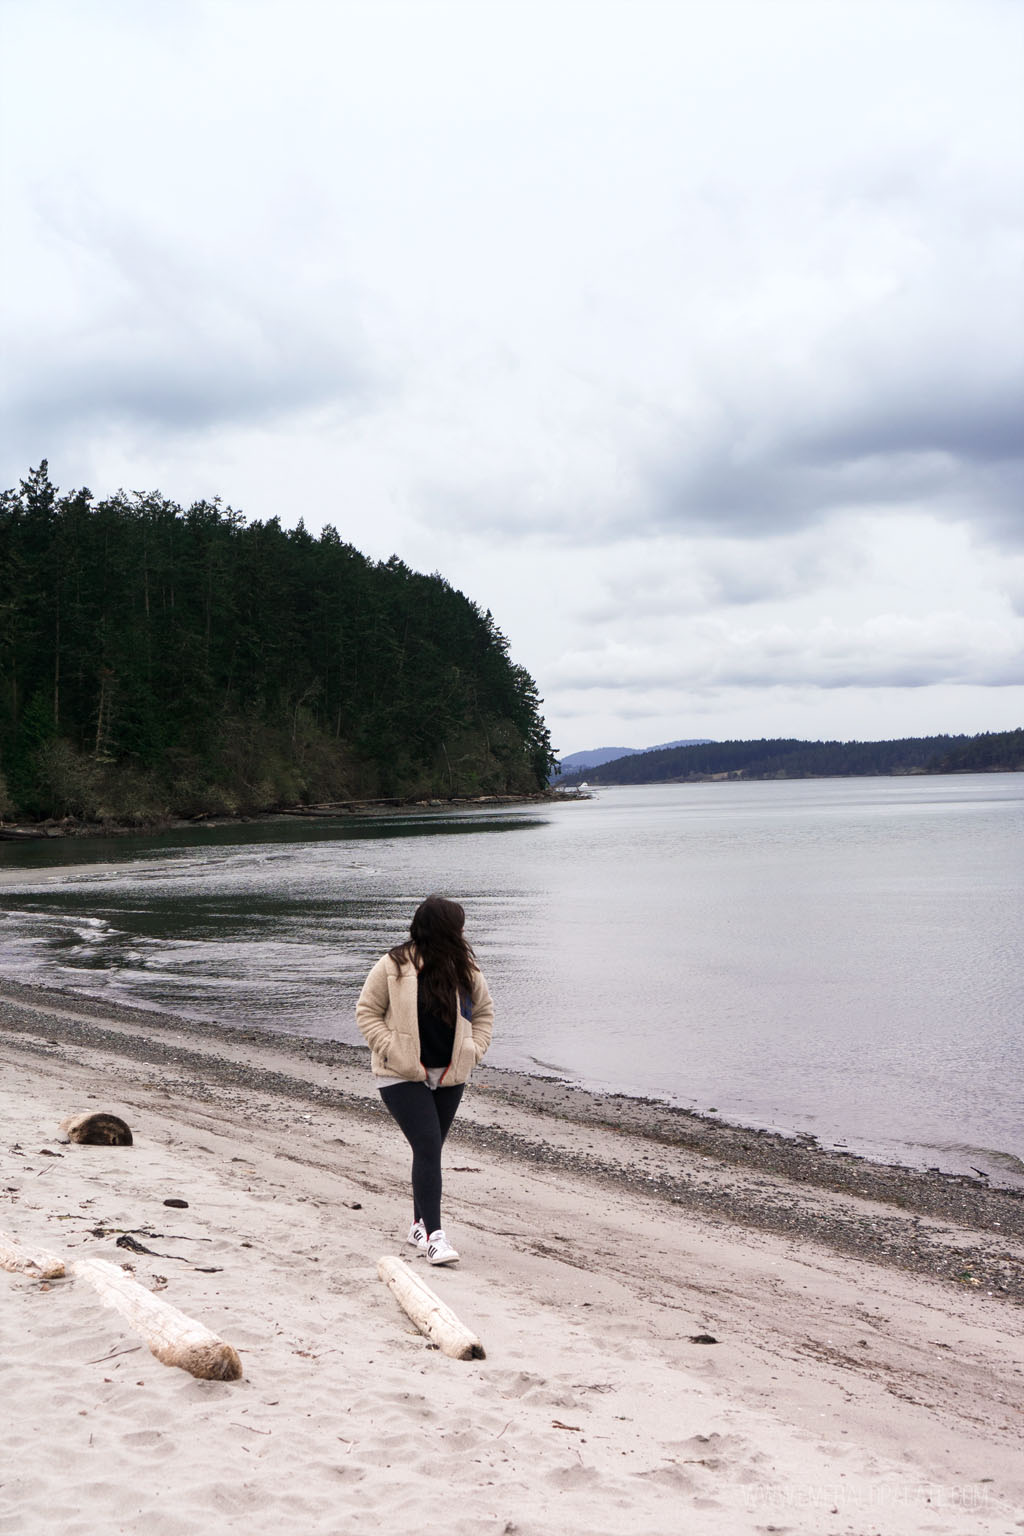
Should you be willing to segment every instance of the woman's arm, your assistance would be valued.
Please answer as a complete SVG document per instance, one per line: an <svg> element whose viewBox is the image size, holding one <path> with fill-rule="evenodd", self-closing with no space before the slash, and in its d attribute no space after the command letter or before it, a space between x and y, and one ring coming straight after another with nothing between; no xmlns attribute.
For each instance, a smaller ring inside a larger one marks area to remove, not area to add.
<svg viewBox="0 0 1024 1536"><path fill-rule="evenodd" d="M483 1057L491 1041L493 1028L494 1006L485 978L480 970L474 970L473 979L471 1031L478 1061Z"/></svg>
<svg viewBox="0 0 1024 1536"><path fill-rule="evenodd" d="M358 1028L370 1047L379 1054L383 1054L391 1041L392 1031L384 1020L390 1002L387 973L387 956L383 956L373 967L366 978L356 1005L356 1020Z"/></svg>

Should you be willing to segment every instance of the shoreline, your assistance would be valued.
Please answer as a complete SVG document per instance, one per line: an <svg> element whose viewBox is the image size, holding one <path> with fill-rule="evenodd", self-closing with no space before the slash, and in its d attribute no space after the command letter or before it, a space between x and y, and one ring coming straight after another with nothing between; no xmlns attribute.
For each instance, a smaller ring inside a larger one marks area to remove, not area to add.
<svg viewBox="0 0 1024 1536"><path fill-rule="evenodd" d="M77 1279L0 1274L0 1387L11 1410L0 1496L0 1528L26 1536L90 1536L104 1528L183 1536L209 1528L253 1536L300 1528L309 1536L367 1536L395 1523L461 1536L679 1536L754 1536L770 1528L801 1536L1008 1536L1024 1522L1021 1303L1024 1299L1024 1199L957 1179L881 1168L639 1101L605 1098L550 1080L479 1068L445 1150L445 1224L463 1258L454 1269L432 1270L407 1247L409 1156L372 1083L365 1049L210 1025L3 980L0 984L0 1228L24 1246L112 1263L239 1351L242 1381L203 1381L156 1363L131 1327ZM377 1277L378 1255L409 1265L483 1342L485 1358L456 1362L426 1344ZM134 1130L131 1148L64 1144L57 1129L66 1115L89 1109L120 1115ZM444 1490L441 1510L425 1500L424 1488Z"/></svg>
<svg viewBox="0 0 1024 1536"><path fill-rule="evenodd" d="M253 811L199 813L183 817L169 815L141 823L115 820L97 823L70 817L0 822L0 843L98 837L156 836L172 831L297 820L355 819L446 808L501 808L522 805L571 803L595 798L595 792L604 789L743 783L854 781L864 779L942 778L1024 773L1024 767L1003 766L937 770L924 769L856 774L748 775L738 771L678 778L603 783L591 780L550 784L546 789L523 793L491 794L439 797L386 797L288 805Z"/></svg>
<svg viewBox="0 0 1024 1536"><path fill-rule="evenodd" d="M921 1104L886 1101L884 1114L873 1101L869 1066L856 1042L856 1018L845 1034L851 1083L816 1095L791 1048L784 1080L717 1072L714 1050L694 1072L676 1072L666 1083L643 1073L593 1067L593 1058L569 1041L553 1065L550 1052L530 1043L529 1020L522 1040L491 1053L508 1069L531 1075L552 1073L559 1081L588 1089L599 1097L618 1090L628 1097L694 1112L760 1138L767 1132L807 1146L816 1132L819 1147L875 1165L892 1166L920 1173L931 1169L986 1181L989 1187L1024 1190L1024 1167L1010 1101L997 1062L983 1054L977 1078L967 1049L960 1050L933 1079ZM261 825L228 819L161 835L114 840L106 850L83 844L81 855L72 855L65 840L0 855L0 885L29 886L46 891L39 912L58 921L82 911L80 892L62 904L59 877L116 876L127 858L130 882L139 870L151 874L150 861L169 860L196 844L196 858L209 857L208 845L229 848L231 858L257 844L276 847L283 839L290 855L312 839L317 854L374 832L361 815L346 812L336 827L320 817L323 806L261 816ZM34 911L12 923L13 959L20 961L23 946L27 961L14 967L20 979L47 987L74 986L105 999L110 990L146 1010L189 1008L199 1022L224 1016L218 994L201 979L191 998L140 975L139 983L106 988L103 962L117 934L97 922L96 955L91 954L93 934L83 934L71 964L85 968L74 975L53 942L34 943ZM555 792L540 799L534 795L499 802L488 796L472 805L435 809L423 802L408 809L393 808L385 815L369 812L379 836L389 835L400 819L408 832L470 830L491 825L532 826L555 822L588 842L594 823L546 808L562 797ZM291 1030L334 1029L302 1004L284 1024ZM992 1022L980 1003L971 1014L970 1026L986 1038ZM1011 1027L1004 1017L1010 1002L999 995L1000 1027ZM349 1022L335 1031L348 1041L357 1039ZM144 940L145 932L129 917L126 931ZM40 931L61 941L64 935L51 925ZM941 1013L944 1027L964 1030ZM958 1074L963 1073L963 1094L957 1090ZM190 874L188 859L178 865Z"/></svg>
<svg viewBox="0 0 1024 1536"><path fill-rule="evenodd" d="M1024 1267L1001 1257L1004 1237L1024 1242L1024 1190L959 1173L912 1169L822 1147L813 1138L753 1129L657 1101L579 1088L562 1080L484 1065L473 1074L473 1090L457 1123L459 1139L527 1162L590 1175L627 1191L639 1184L649 1196L759 1230L809 1237L847 1253L944 1280L985 1287L995 1294L1024 1304ZM53 1057L82 1048L114 1053L121 1061L201 1073L204 1081L228 1088L263 1089L291 1100L362 1115L375 1112L377 1095L364 1048L340 1042L206 1022L0 978L0 1043ZM574 1145L592 1132L613 1137L612 1155L581 1157ZM928 1224L951 1222L973 1236L969 1243L931 1241ZM880 1210L867 1216L858 1208L866 1201Z"/></svg>
<svg viewBox="0 0 1024 1536"><path fill-rule="evenodd" d="M498 808L586 799L591 797L574 789L563 793L549 789L530 793L440 797L390 797L362 800L343 800L307 805L280 806L261 811L200 813L186 817L168 816L145 822L108 821L90 822L69 817L5 823L0 819L0 841L13 843L85 838L155 836L169 832L217 828L225 826L271 824L296 820L347 820L450 808Z"/></svg>

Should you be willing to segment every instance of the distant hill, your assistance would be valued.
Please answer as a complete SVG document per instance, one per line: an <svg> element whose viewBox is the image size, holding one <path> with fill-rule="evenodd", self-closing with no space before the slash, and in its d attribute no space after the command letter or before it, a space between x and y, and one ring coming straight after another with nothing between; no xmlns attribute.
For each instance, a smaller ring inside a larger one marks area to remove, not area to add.
<svg viewBox="0 0 1024 1536"><path fill-rule="evenodd" d="M586 770L589 783L613 784L699 781L713 779L763 779L929 773L1024 771L1024 729L1001 733L983 733L973 737L948 735L872 742L807 741L792 739L715 742L669 746L623 756ZM580 782L584 770L577 770L558 781L565 786Z"/></svg>
<svg viewBox="0 0 1024 1536"><path fill-rule="evenodd" d="M598 766L615 759L635 754L639 749L624 747L605 747L596 749L586 750L570 754L560 760L561 773L569 773Z"/></svg>
<svg viewBox="0 0 1024 1536"><path fill-rule="evenodd" d="M574 774L582 770L593 768L623 757L633 756L648 752L677 747L703 744L710 739L704 738L690 738L656 745L654 747L638 749L627 747L605 747L581 751L570 754L561 759L560 766L562 774Z"/></svg>

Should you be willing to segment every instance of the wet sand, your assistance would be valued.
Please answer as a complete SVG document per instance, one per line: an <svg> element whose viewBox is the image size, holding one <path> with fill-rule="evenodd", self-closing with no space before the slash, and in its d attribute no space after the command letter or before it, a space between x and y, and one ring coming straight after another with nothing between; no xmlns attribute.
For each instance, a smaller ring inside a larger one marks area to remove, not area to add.
<svg viewBox="0 0 1024 1536"><path fill-rule="evenodd" d="M745 1128L652 1101L579 1089L558 1080L483 1066L477 1073L454 1133L459 1140L519 1160L578 1172L750 1227L812 1238L844 1251L940 1278L972 1280L1009 1298L1024 1302L1024 1270L1004 1255L1005 1239L1024 1240L1024 1191L985 1179L881 1164L818 1146L813 1139ZM375 1114L377 1105L364 1050L337 1042L205 1023L10 982L0 982L0 1028L39 1050L40 1014L46 1019L47 1053L81 1045L114 1053L132 1061L176 1069L184 1091L203 1092L198 1083L270 1092L351 1114ZM970 1236L967 1244L942 1229L937 1242L933 1223L954 1223ZM589 1135L610 1131L596 1157Z"/></svg>

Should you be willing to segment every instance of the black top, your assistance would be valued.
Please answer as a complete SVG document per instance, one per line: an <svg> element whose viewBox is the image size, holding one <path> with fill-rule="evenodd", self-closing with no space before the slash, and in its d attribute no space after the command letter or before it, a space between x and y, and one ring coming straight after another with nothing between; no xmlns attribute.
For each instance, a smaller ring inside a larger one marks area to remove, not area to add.
<svg viewBox="0 0 1024 1536"><path fill-rule="evenodd" d="M423 976L418 978L418 1022L420 1041L420 1061L425 1068L447 1067L451 1063L454 1040L455 1022L449 1023L430 1007L426 997Z"/></svg>

